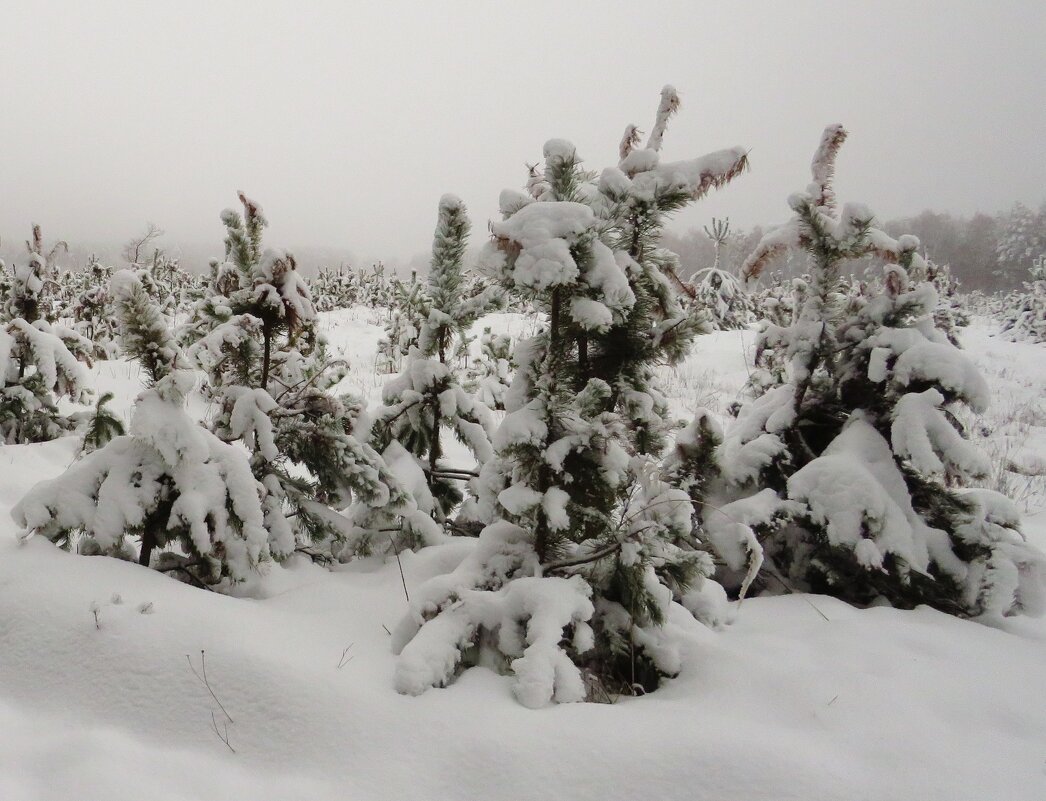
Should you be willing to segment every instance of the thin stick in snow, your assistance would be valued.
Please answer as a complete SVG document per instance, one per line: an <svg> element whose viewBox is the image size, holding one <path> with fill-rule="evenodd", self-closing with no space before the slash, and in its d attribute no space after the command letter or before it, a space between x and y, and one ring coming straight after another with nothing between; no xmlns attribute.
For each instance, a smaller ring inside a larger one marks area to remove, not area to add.
<svg viewBox="0 0 1046 801"><path fill-rule="evenodd" d="M769 565L770 571L770 575L774 578L791 594L799 595L808 604L827 622L832 622L808 597L806 593L799 593L782 577L774 564L770 561Z"/></svg>
<svg viewBox="0 0 1046 801"><path fill-rule="evenodd" d="M338 663L335 669L340 669L346 664L354 658L354 655L347 656L350 649L353 647L354 643L350 643L343 651Z"/></svg>
<svg viewBox="0 0 1046 801"><path fill-rule="evenodd" d="M395 538L390 535L390 543L393 548L399 570L402 585L407 602L410 603L410 598L405 579L405 576L400 556L400 552L395 540Z"/></svg>
<svg viewBox="0 0 1046 801"><path fill-rule="evenodd" d="M209 683L206 672L205 657L205 651L201 649L201 667L202 675L196 670L191 661L190 655L186 655L187 661L192 672L203 684L213 699L227 718L229 723L235 722L222 703L218 698Z"/></svg>
<svg viewBox="0 0 1046 801"><path fill-rule="evenodd" d="M237 753L231 745L228 732L228 724L224 722L223 727L224 732L220 732L218 728L214 712L212 710L211 715L213 729L216 735L229 749L233 754Z"/></svg>

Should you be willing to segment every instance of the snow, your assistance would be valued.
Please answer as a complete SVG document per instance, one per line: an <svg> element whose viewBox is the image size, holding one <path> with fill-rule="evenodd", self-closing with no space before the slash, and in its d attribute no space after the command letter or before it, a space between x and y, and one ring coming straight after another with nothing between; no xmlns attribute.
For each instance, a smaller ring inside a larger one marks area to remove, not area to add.
<svg viewBox="0 0 1046 801"><path fill-rule="evenodd" d="M793 423L795 418L794 401L794 387L789 384L784 384L771 390L742 408L735 424L731 426L724 437L722 462L728 478L738 484L754 481L767 466L785 451L785 445L778 435Z"/></svg>
<svg viewBox="0 0 1046 801"><path fill-rule="evenodd" d="M60 394L78 395L84 383L85 373L83 365L71 354L63 341L46 321L39 320L31 324L24 319L16 318L9 323L9 328L0 337L0 370L7 376L17 369L11 355L19 336L25 338L37 369L46 388Z"/></svg>
<svg viewBox="0 0 1046 801"><path fill-rule="evenodd" d="M515 483L498 494L498 501L510 514L519 515L543 502L543 494L521 483Z"/></svg>
<svg viewBox="0 0 1046 801"><path fill-rule="evenodd" d="M685 626L679 676L651 695L607 704L568 704L533 710L518 704L514 692L543 699L556 658L546 645L561 620L584 605L573 589L533 631L520 631L522 648L533 647L536 682L521 689L488 667L473 667L447 687L408 697L396 692L398 661L385 628L448 596L421 590L437 578L447 594L476 580L460 572L478 542L454 542L400 555L408 603L396 559L364 559L329 571L295 557L259 581L252 600L208 593L115 558L71 556L38 537L20 546L14 523L0 513L0 796L5 801L223 799L574 799L598 801L617 798L858 801L986 799L1037 801L1046 796L1042 744L1046 739L1046 620L1007 618L990 627L929 610L857 609L821 595L760 596L729 605L708 581L687 597L718 629L672 617L669 624ZM978 325L964 331L965 352L989 375L992 406L978 421L1023 464L1046 455L1046 425L1018 428L1022 408L1039 409L1046 385L1041 346L1000 341ZM673 412L681 416L702 404L720 416L747 376L744 360L754 334L734 331L702 336L686 364L662 372ZM364 310L344 310L319 316L333 350L352 364L343 384L378 404L383 377L372 374L380 328ZM8 511L36 481L59 475L73 459L78 442L70 436L47 444L0 447L0 506ZM117 391L112 407L123 415L142 388L140 369L124 362L97 362L90 374L97 389ZM221 712L188 667L187 654L198 669L204 649L210 683L235 722L227 725L233 754L212 731L211 712ZM1033 493L1019 503L1028 540L1046 546L1044 497ZM495 315L476 324L518 335L524 326L518 315ZM986 517L1006 523L1016 510L984 494ZM517 620L529 600L523 594L502 606ZM540 418L528 413L518 418L521 439ZM193 417L204 413L207 404L196 395L187 404Z"/></svg>
<svg viewBox="0 0 1046 801"><path fill-rule="evenodd" d="M694 159L672 162L662 162L637 175L633 180L633 190L637 195L654 197L655 193L668 190L683 192L695 198L700 198L712 187L737 170L746 156L746 149L739 147L734 147L714 152Z"/></svg>
<svg viewBox="0 0 1046 801"><path fill-rule="evenodd" d="M989 402L989 392L987 383L977 368L961 351L947 343L922 342L904 350L898 358L894 370L894 379L903 386L919 381L936 382L969 404L977 412L985 411Z"/></svg>
<svg viewBox="0 0 1046 801"><path fill-rule="evenodd" d="M268 556L266 545L269 536L264 527L257 486L244 453L195 423L183 409L184 399L195 383L195 374L177 369L138 397L128 436L118 437L71 465L66 472L34 485L10 512L25 533L37 532L46 537L62 538L64 532L81 530L91 537L103 552L122 551L126 533L142 527L153 512L166 516L162 522L168 531L184 527L197 553L210 559L215 579L219 578L223 564L233 582L253 579L261 561ZM160 498L171 502L165 512Z"/></svg>
<svg viewBox="0 0 1046 801"><path fill-rule="evenodd" d="M859 563L866 568L881 568L884 556L891 553L900 557L914 570L924 572L929 566L929 552L926 542L927 528L914 512L904 480L895 463L888 444L870 424L860 416L855 416L818 459L814 459L788 479L788 498L807 503L813 522L824 524L829 543L854 547Z"/></svg>
<svg viewBox="0 0 1046 801"><path fill-rule="evenodd" d="M942 476L947 472L972 477L980 477L989 474L991 466L987 456L968 440L962 438L940 410L945 398L938 390L930 388L920 393L909 393L900 398L895 408L895 414L891 429L891 440L896 454L909 460L918 471L928 476Z"/></svg>
<svg viewBox="0 0 1046 801"><path fill-rule="evenodd" d="M563 202L532 203L522 207L506 220L492 223L491 229L495 236L509 241L522 248L513 272L516 284L541 291L550 287L569 284L579 277L579 269L571 253L570 246L595 225L595 215L590 207L580 203Z"/></svg>

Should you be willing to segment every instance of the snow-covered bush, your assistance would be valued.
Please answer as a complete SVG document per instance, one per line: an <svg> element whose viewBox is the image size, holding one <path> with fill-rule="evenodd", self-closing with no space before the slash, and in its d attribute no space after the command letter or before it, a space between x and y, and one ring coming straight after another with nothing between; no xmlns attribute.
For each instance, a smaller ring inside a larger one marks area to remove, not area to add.
<svg viewBox="0 0 1046 801"><path fill-rule="evenodd" d="M337 268L321 268L316 277L307 281L317 311L328 311L353 306L360 302L362 279L361 272L342 266Z"/></svg>
<svg viewBox="0 0 1046 801"><path fill-rule="evenodd" d="M808 285L807 277L784 278L778 271L769 275L764 275L763 285L750 289L755 307L754 314L757 320L779 326L787 326L793 322L805 296Z"/></svg>
<svg viewBox="0 0 1046 801"><path fill-rule="evenodd" d="M733 501L706 509L705 527L727 564L735 570L767 558L775 574L796 587L826 592L863 604L882 598L903 608L925 603L955 614L990 617L1043 611L1046 601L1046 558L1022 539L1013 503L993 492L962 487L988 473L988 461L962 434L953 411L960 404L980 412L988 401L988 387L973 364L933 323L939 297L931 282L912 283L910 275L928 275L914 236L894 240L873 226L872 213L856 203L837 207L831 183L836 155L847 134L840 125L827 128L812 163L813 183L789 199L794 218L767 234L742 268L753 278L772 254L786 248L805 249L812 257L813 271L807 295L797 317L787 326L768 325L761 335L761 348L771 347L786 358L786 370L763 394L743 406L720 447L720 461ZM866 299L841 290L845 263L871 254L889 261L879 290ZM739 532L747 538L746 548L735 547Z"/></svg>
<svg viewBox="0 0 1046 801"><path fill-rule="evenodd" d="M21 527L68 547L76 545L81 553L114 555L165 570L178 570L191 581L220 587L247 579L269 555L258 486L243 450L222 442L191 419L184 409L185 399L197 380L194 373L177 367L180 357L168 330L153 324L162 317L136 277L123 271L115 276L113 289L121 322L121 343L127 355L141 361L149 374L151 386L137 398L129 435L111 437L73 464L60 477L36 485L14 509L12 515ZM140 547L136 556L127 537L138 537Z"/></svg>
<svg viewBox="0 0 1046 801"><path fill-rule="evenodd" d="M746 154L739 147L689 161L663 162L659 153L666 124L679 105L675 90L666 86L648 146L640 148L634 125L625 130L619 165L596 175L585 172L573 145L560 139L546 142L544 170L531 169L526 192L506 189L499 200L503 219L490 225L494 237L481 256L482 267L509 291L533 303L545 322L537 334L516 345L517 372L505 400L507 413L493 440L495 455L482 467L474 516L486 523L469 556L450 574L433 579L412 593L410 612L393 633L398 657L396 687L411 694L450 682L461 665L480 661L513 671L517 698L527 706L584 699L587 674L616 690L639 692L680 671L679 614L690 616L674 602L698 587L712 568L707 554L693 547L691 497L669 482L658 464L670 424L665 403L654 382L654 365L681 359L702 323L682 308L665 272L674 266L673 255L658 247L665 217L728 182L745 168Z"/></svg>

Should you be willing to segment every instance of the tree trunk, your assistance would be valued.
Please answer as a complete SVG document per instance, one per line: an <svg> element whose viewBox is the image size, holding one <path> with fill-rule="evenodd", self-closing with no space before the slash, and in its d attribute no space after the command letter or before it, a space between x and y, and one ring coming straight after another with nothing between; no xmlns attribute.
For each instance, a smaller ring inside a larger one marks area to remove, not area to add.
<svg viewBox="0 0 1046 801"><path fill-rule="evenodd" d="M435 510L438 522L445 522L445 517L444 511L434 490L434 485L440 479L435 475L438 460L442 455L440 436L440 409L438 396L433 401L432 405L433 423L429 446L429 471L427 477L430 490L433 494L435 503Z"/></svg>
<svg viewBox="0 0 1046 801"><path fill-rule="evenodd" d="M591 370L588 351L589 342L587 333L581 333L578 337L579 382L578 390L581 391L591 376Z"/></svg>
<svg viewBox="0 0 1046 801"><path fill-rule="evenodd" d="M270 324L266 322L263 325L262 334L263 332L263 358L261 380L261 388L267 390L270 369L271 355L271 351L272 329Z"/></svg>
<svg viewBox="0 0 1046 801"><path fill-rule="evenodd" d="M545 368L550 379L548 390L550 397L554 397L558 369L563 357L560 333L561 291L557 286L552 292L549 320L550 325L549 340L549 358ZM539 507L537 513L534 546L539 563L545 563L549 548L551 531L543 508ZM544 493L551 485L551 468L544 459L538 469L538 484L537 491ZM549 437L553 435L550 426Z"/></svg>
<svg viewBox="0 0 1046 801"><path fill-rule="evenodd" d="M147 524L142 536L139 560L139 564L148 567L151 560L151 554L155 547L156 541L150 526Z"/></svg>

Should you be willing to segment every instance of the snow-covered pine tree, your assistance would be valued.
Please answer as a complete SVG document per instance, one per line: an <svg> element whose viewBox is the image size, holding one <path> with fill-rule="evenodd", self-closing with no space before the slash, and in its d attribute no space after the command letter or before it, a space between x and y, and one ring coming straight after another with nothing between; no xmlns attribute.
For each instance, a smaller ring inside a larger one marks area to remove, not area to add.
<svg viewBox="0 0 1046 801"><path fill-rule="evenodd" d="M382 262L378 261L372 265L369 270L361 270L357 280L359 302L373 309L387 310L393 306L395 293L395 283L391 281Z"/></svg>
<svg viewBox="0 0 1046 801"><path fill-rule="evenodd" d="M666 404L654 381L656 366L675 363L686 355L695 335L709 330L707 315L693 313L681 303L680 294L672 288L677 284L678 257L661 245L660 238L668 217L730 182L747 168L747 152L741 147L730 148L692 159L672 162L662 161L660 151L669 120L677 111L681 100L673 87L664 86L654 123L645 147L640 147L637 127L628 125L619 147L619 165L603 170L596 185L596 208L605 221L607 238L624 268L635 303L626 315L589 335L587 361L593 374L611 385L612 397L625 420L633 450L641 454L659 455L665 444L665 433L669 425ZM610 284L604 288L610 293L620 290Z"/></svg>
<svg viewBox="0 0 1046 801"><path fill-rule="evenodd" d="M763 283L757 288L751 290L755 308L755 316L759 322L782 326L790 325L795 319L798 311L802 306L808 283L803 277L787 278L780 272L775 272L769 275L763 274Z"/></svg>
<svg viewBox="0 0 1046 801"><path fill-rule="evenodd" d="M93 254L72 290L71 304L69 308L78 332L91 343L94 357L100 359L108 359L115 358L119 350L116 333L117 324L108 290L108 284L113 273L112 268L103 265Z"/></svg>
<svg viewBox="0 0 1046 801"><path fill-rule="evenodd" d="M167 571L178 571L189 581L221 588L246 579L269 557L259 487L240 448L224 443L190 418L184 409L185 399L197 380L193 372L178 368L181 358L168 329L153 324L162 317L136 276L126 271L115 274L112 287L121 323L121 343L127 355L141 362L149 374L151 386L137 398L129 435L114 437L73 464L60 477L36 485L11 512L20 526L67 547L76 546L81 553L114 555ZM127 537L139 538L137 555Z"/></svg>
<svg viewBox="0 0 1046 801"><path fill-rule="evenodd" d="M54 288L58 270L56 263L57 254L62 251L68 252L68 244L63 240L59 240L49 249L45 247L41 226L34 223L31 228L32 234L31 239L25 241L29 261L21 266L14 266L12 277L12 287L8 300L7 313L9 317L19 317L33 323L39 319L51 319L50 308L47 299L48 291Z"/></svg>
<svg viewBox="0 0 1046 801"><path fill-rule="evenodd" d="M480 337L480 352L478 357L473 360L469 368L465 386L466 391L474 393L480 402L493 410L503 411L505 407L505 399L515 367L512 351L512 338L506 334L494 334L490 327L486 327Z"/></svg>
<svg viewBox="0 0 1046 801"><path fill-rule="evenodd" d="M399 371L405 358L409 355L411 349L417 344L425 312L423 286L415 279L406 284L399 281L393 282L389 293L390 306L389 317L385 327L385 334L377 345L376 368L379 372L392 374Z"/></svg>
<svg viewBox="0 0 1046 801"><path fill-rule="evenodd" d="M712 265L697 271L689 282L694 292L693 299L696 305L709 313L711 323L717 330L734 330L747 328L754 320L754 305L744 285L736 274L721 264L722 252L730 237L729 219L721 220L713 218L711 227L705 226L704 232L713 245L714 259Z"/></svg>
<svg viewBox="0 0 1046 801"><path fill-rule="evenodd" d="M971 316L965 306L965 298L959 291L959 282L953 275L948 264L937 264L927 258L925 280L931 282L938 294L938 304L933 313L935 326L946 335L952 344L960 347L959 337L960 329L969 325Z"/></svg>
<svg viewBox="0 0 1046 801"><path fill-rule="evenodd" d="M1038 343L1046 343L1046 252L1037 258L1030 269L1031 281L1025 283L1023 291L1012 293L1002 314L1003 320L1002 331L1004 335L1013 340L1026 340Z"/></svg>
<svg viewBox="0 0 1046 801"><path fill-rule="evenodd" d="M494 238L483 258L487 270L544 315L543 329L516 346L517 373L506 399L507 414L494 439L496 454L481 470L479 507L488 522L471 553L452 574L434 579L412 594L411 611L394 633L394 646L400 653L395 684L401 692L414 693L449 682L462 662L478 659L513 670L517 699L529 706L584 699L587 687L581 669L615 687L639 691L680 670L672 601L711 568L706 554L676 544L691 541L691 497L664 481L657 459L666 438L665 404L653 383L653 365L681 357L698 325L679 305L666 272L673 267L671 255L657 246L664 217L731 179L745 167L745 152L737 148L692 161L661 163L659 152L666 122L678 105L678 96L667 86L647 148L637 149L634 125L626 135L621 164L596 177L584 171L573 145L560 139L546 143L544 172L531 169L527 192L505 190L500 203L504 219L491 225Z"/></svg>
<svg viewBox="0 0 1046 801"><path fill-rule="evenodd" d="M83 416L84 423L81 453L89 453L104 446L113 439L126 433L122 421L106 406L114 399L114 393L106 392L101 395L96 402L94 409L89 413Z"/></svg>
<svg viewBox="0 0 1046 801"><path fill-rule="evenodd" d="M10 285L3 311L3 326L0 330L0 374L3 384L0 394L0 434L6 443L40 442L56 438L73 427L73 420L59 411L56 401L63 396L77 402L84 396L87 375L79 361L90 362L90 343L74 331L64 326L49 323L43 316L48 307L47 292L55 286L53 256L65 243L61 242L45 254L40 226L34 224L32 240L27 242L28 261L11 266Z"/></svg>
<svg viewBox="0 0 1046 801"><path fill-rule="evenodd" d="M138 362L144 372L144 383L151 388L174 369L188 367L171 332L171 321L166 317L141 279L143 270L132 273L123 270L119 277L112 280L110 286L118 329L121 349L128 356ZM179 358L184 363L178 364Z"/></svg>
<svg viewBox="0 0 1046 801"><path fill-rule="evenodd" d="M980 412L988 401L988 387L971 361L934 326L933 313L939 300L931 283L910 283L910 274L927 275L913 236L894 240L873 226L872 212L860 205L837 206L831 184L836 155L847 134L839 125L827 128L812 163L813 183L789 199L795 217L767 235L744 264L744 275L755 276L770 256L786 247L808 251L813 267L810 290L796 321L787 327L768 326L761 337L788 357L788 368L781 381L741 409L722 446L720 464L738 500L706 510L706 530L731 568L759 563L765 554L776 576L798 588L827 592L860 604L882 599L905 608L925 603L954 614L986 616L1041 612L1046 604L1046 559L1020 537L1015 505L997 493L960 487L988 472L987 459L963 437L952 409L963 403ZM840 288L845 262L871 254L887 260L881 292L857 303Z"/></svg>
<svg viewBox="0 0 1046 801"><path fill-rule="evenodd" d="M214 267L213 294L198 303L193 318L181 333L191 359L208 374L208 391L217 403L212 430L225 442L241 441L251 453L251 468L264 489L265 526L269 533L269 549L277 559L289 555L297 546L322 545L324 554L363 547L374 533L356 528L337 511L354 501L389 515L409 515L416 510L409 496L378 454L354 433L361 407L351 395L334 395L331 391L346 373L344 361L329 356L324 338L315 329L315 309L290 253L262 248L262 233L267 223L258 204L240 193L243 215L228 209L221 215L226 228L226 261Z"/></svg>
<svg viewBox="0 0 1046 801"><path fill-rule="evenodd" d="M467 446L480 466L493 456L489 439L494 424L489 409L462 388L456 375L453 354L474 321L495 306L500 297L492 290L468 297L463 263L470 226L464 202L450 194L440 199L427 289L417 300L421 321L417 344L411 348L401 374L385 383L382 408L376 411L372 438L382 452L395 441L413 455L424 473L435 506L432 513L442 524L464 498L459 485L472 469L469 465L455 469L444 462L443 431L450 431Z"/></svg>
<svg viewBox="0 0 1046 801"><path fill-rule="evenodd" d="M1046 255L1046 201L1037 211L1017 202L1003 218L1003 228L997 246L997 257L1000 271L1008 277L1008 284L1012 286L1029 270L1034 266L1036 260Z"/></svg>

